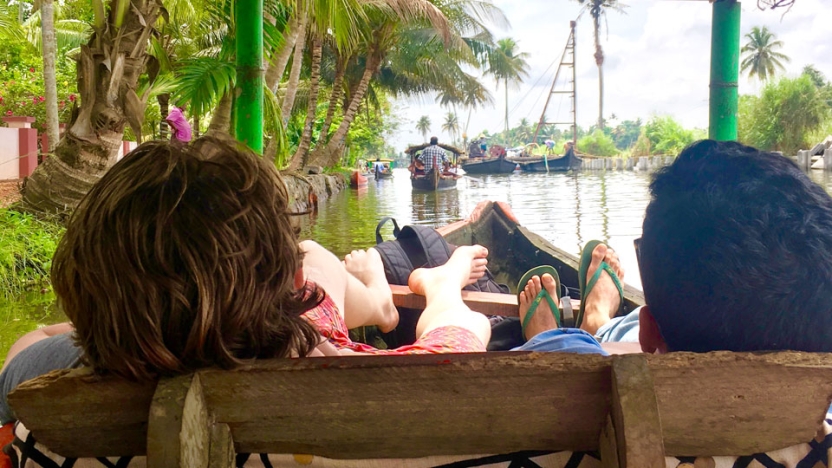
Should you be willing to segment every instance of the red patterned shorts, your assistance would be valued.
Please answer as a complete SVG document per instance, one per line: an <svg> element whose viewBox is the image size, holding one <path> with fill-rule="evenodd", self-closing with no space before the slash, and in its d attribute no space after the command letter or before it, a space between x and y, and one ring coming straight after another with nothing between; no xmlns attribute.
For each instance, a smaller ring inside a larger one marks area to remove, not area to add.
<svg viewBox="0 0 832 468"><path fill-rule="evenodd" d="M363 343L354 342L350 339L346 325L342 318L338 308L330 296L325 294L323 301L316 307L306 312L302 316L316 327L319 333L338 349L344 349L362 353L392 355L486 352L486 347L474 333L464 328L453 326L446 326L433 329L421 337L413 344L390 350L382 350Z"/></svg>

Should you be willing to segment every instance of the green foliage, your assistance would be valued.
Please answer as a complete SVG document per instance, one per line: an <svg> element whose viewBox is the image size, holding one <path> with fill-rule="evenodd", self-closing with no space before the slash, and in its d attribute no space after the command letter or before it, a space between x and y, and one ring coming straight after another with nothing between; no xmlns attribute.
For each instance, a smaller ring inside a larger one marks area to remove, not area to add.
<svg viewBox="0 0 832 468"><path fill-rule="evenodd" d="M683 127L670 116L655 116L643 126L642 133L644 138L637 141L636 146L639 151L633 155L641 155L646 146L649 151L645 154L664 155L677 155L684 148L695 140L697 136L694 131L686 129Z"/></svg>
<svg viewBox="0 0 832 468"><path fill-rule="evenodd" d="M29 116L37 118L34 127L42 131L46 120L42 59L29 44L22 41L8 41L0 50L0 116ZM73 105L77 98L75 67L67 60L57 60L57 74L59 109L59 122L68 123Z"/></svg>
<svg viewBox="0 0 832 468"><path fill-rule="evenodd" d="M2 208L0 212L0 265L0 297L9 298L36 287L39 288L49 280L52 258L64 230L62 225L48 221L42 221L30 215Z"/></svg>
<svg viewBox="0 0 832 468"><path fill-rule="evenodd" d="M593 133L586 135L578 140L577 145L578 152L596 156L612 156L619 153L612 138L602 131L597 128Z"/></svg>
<svg viewBox="0 0 832 468"><path fill-rule="evenodd" d="M778 81L766 85L759 96L741 96L739 103L739 140L745 143L763 150L774 151L781 151L787 154L794 154L797 150L811 146L812 142L808 141L808 135L820 129L830 116L830 108L824 101L821 90L816 87L811 77L805 74L795 79L782 78Z"/></svg>
<svg viewBox="0 0 832 468"><path fill-rule="evenodd" d="M620 150L624 150L629 148L634 145L641 133L642 122L640 118L634 120L626 120L610 130L616 147ZM610 128L605 126L605 130Z"/></svg>

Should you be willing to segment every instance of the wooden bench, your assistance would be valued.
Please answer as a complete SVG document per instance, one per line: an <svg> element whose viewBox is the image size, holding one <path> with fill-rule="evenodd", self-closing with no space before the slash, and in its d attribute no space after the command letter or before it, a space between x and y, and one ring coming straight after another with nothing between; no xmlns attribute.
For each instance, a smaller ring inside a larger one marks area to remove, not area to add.
<svg viewBox="0 0 832 468"><path fill-rule="evenodd" d="M732 353L602 356L547 353L505 352L499 353L413 356L369 356L262 360L234 370L206 369L191 375L142 384L93 375L88 369L57 371L22 384L8 398L17 415L39 441L65 457L147 455L148 467L233 467L234 452L308 454L340 459L403 458L435 455L490 454L529 450L600 450L604 467L665 467L664 456L744 455L779 449L812 440L821 424L832 396L832 355L799 353L744 354Z"/></svg>

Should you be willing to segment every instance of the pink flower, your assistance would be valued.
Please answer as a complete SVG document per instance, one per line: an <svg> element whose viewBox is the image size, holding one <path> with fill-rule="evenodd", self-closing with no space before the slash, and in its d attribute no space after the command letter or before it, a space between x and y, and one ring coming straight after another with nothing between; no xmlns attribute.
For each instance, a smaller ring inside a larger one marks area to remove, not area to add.
<svg viewBox="0 0 832 468"><path fill-rule="evenodd" d="M65 106L65 102L66 101L62 100L58 102L60 107L64 107ZM0 102L2 102L1 99Z"/></svg>
<svg viewBox="0 0 832 468"><path fill-rule="evenodd" d="M69 96L69 100L72 102L74 102L76 99L76 95L74 94L70 94Z"/></svg>
<svg viewBox="0 0 832 468"><path fill-rule="evenodd" d="M40 102L44 102L45 101L45 97L41 96L38 98Z"/></svg>
<svg viewBox="0 0 832 468"><path fill-rule="evenodd" d="M6 112L7 117L8 116L12 116L13 114L14 113L10 110Z"/></svg>
<svg viewBox="0 0 832 468"><path fill-rule="evenodd" d="M0 96L0 104L2 104L4 100L2 96Z"/></svg>
<svg viewBox="0 0 832 468"><path fill-rule="evenodd" d="M29 71L30 73L34 73L35 72L35 68L31 67L30 66Z"/></svg>
<svg viewBox="0 0 832 468"><path fill-rule="evenodd" d="M37 97L34 97L32 100L33 104L38 104L40 102Z"/></svg>

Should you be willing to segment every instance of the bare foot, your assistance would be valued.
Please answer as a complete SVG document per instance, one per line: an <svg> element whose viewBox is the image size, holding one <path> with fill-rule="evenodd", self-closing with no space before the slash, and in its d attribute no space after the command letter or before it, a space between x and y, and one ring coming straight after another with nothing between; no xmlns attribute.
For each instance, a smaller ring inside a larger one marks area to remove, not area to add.
<svg viewBox="0 0 832 468"><path fill-rule="evenodd" d="M585 303L584 314L580 328L594 335L600 327L610 321L620 310L621 302L618 290L610 275L605 271L603 271L589 295L582 299ZM588 269L586 281L588 282L598 269L602 261L608 263L620 280L623 279L624 271L614 250L603 244L598 244L592 252L592 259Z"/></svg>
<svg viewBox="0 0 832 468"><path fill-rule="evenodd" d="M475 282L484 275L486 270L488 250L484 247L476 245L474 246L461 246L456 249L449 260L443 265L433 268L420 268L413 271L410 275L408 282L410 289L417 294L424 295L427 290L434 286L450 283L459 285L459 289Z"/></svg>
<svg viewBox="0 0 832 468"><path fill-rule="evenodd" d="M371 248L367 250L355 250L345 256L344 263L345 269L365 285L373 292L373 296L378 299L382 317L381 323L377 324L380 331L384 333L391 331L396 327L399 321L399 314L393 302L392 294L384 270L384 266L379 252Z"/></svg>
<svg viewBox="0 0 832 468"><path fill-rule="evenodd" d="M556 281L550 274L546 273L542 277L534 276L530 279L525 287L524 291L519 294L519 312L521 323L524 323L526 316L529 312L530 303L534 300L543 288L547 291L557 304L558 298L558 294ZM553 329L557 329L558 325L548 303L545 298L540 301L534 314L530 319L524 331L524 338L527 340L542 332Z"/></svg>

